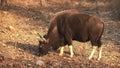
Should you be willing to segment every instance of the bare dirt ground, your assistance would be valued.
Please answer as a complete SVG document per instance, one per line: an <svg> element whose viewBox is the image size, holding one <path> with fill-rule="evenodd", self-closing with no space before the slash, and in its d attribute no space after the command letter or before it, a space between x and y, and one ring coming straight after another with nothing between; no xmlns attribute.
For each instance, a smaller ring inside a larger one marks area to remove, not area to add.
<svg viewBox="0 0 120 68"><path fill-rule="evenodd" d="M96 12L97 9L94 6L95 4L91 2L80 2L76 0L72 2L72 4L67 3L63 4L60 4L63 2L59 1L51 0L53 2L48 1L48 3L47 7L42 7L36 4L38 3L36 2L31 2L35 4L31 4L36 6L32 6L25 2L14 2L15 0L12 1L10 0L9 5L7 6L2 10L0 10L0 16L1 20L0 25L0 68L120 68L120 21L116 21L110 18L108 12L101 12L101 10L98 11L100 12ZM38 41L39 37L38 37L37 33L45 34L46 33L49 26L48 25L49 20L55 15L53 14L59 11L64 10L66 9L76 9L85 13L96 15L99 17L104 21L105 27L104 33L102 37L103 47L103 55L101 60L99 61L96 60L97 56L97 52L96 54L92 60L88 60L88 57L92 49L90 42L84 43L73 41L74 47L75 56L72 58L69 57L69 51L67 45L66 47L66 51L63 57L58 56L59 52L59 50L56 52L50 52L49 54L42 56L38 56ZM103 5L101 1L100 4L99 3L98 7Z"/></svg>

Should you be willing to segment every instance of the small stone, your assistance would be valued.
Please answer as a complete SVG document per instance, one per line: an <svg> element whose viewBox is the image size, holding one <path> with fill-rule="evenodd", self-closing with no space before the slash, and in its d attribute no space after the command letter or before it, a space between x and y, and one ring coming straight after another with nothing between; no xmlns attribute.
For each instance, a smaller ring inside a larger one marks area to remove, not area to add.
<svg viewBox="0 0 120 68"><path fill-rule="evenodd" d="M8 29L11 31L15 32L15 28L12 26L8 26Z"/></svg>
<svg viewBox="0 0 120 68"><path fill-rule="evenodd" d="M40 66L44 66L45 64L45 62L41 60L37 60L36 63L36 64Z"/></svg>

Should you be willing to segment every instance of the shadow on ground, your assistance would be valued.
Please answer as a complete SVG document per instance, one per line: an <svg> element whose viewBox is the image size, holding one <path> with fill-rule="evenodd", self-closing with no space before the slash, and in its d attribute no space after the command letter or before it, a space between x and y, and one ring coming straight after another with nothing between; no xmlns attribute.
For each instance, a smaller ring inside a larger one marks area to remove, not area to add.
<svg viewBox="0 0 120 68"><path fill-rule="evenodd" d="M27 44L16 42L7 42L6 44L9 46L13 46L17 48L19 48L24 51L37 56L39 55L39 50L37 45Z"/></svg>

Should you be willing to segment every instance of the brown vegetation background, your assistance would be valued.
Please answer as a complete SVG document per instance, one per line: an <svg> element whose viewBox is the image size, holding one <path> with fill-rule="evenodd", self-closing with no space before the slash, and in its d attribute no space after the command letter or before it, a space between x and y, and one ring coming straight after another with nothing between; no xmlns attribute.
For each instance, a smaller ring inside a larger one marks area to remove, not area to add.
<svg viewBox="0 0 120 68"><path fill-rule="evenodd" d="M120 7L119 9L120 4L120 0L6 0L8 2L2 3L4 0L0 0L0 68L120 68ZM67 10L68 9L75 9L79 11L84 13L98 16L104 23L105 24L105 28L104 33L102 37L103 47L103 55L101 60L99 61L96 60L97 56L97 52L96 54L92 60L88 60L88 57L92 49L90 42L84 43L82 43L77 41L73 41L73 43L75 55L73 58L69 58L69 51L67 46L64 48L66 48L65 53L63 57L58 56L59 52L59 50L56 52L50 52L49 54L42 56L37 56L38 54L38 41L39 37L38 37L37 33L44 34L47 32L49 25L49 20L53 17L55 13L63 10Z"/></svg>

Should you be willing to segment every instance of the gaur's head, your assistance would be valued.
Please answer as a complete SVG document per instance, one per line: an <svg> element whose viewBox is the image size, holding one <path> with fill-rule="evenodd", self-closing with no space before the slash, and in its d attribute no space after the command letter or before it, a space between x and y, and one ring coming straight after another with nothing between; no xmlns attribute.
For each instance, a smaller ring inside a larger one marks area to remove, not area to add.
<svg viewBox="0 0 120 68"><path fill-rule="evenodd" d="M50 48L47 41L46 35L43 36L39 35L40 39L39 40L39 50L40 54L47 54L50 49Z"/></svg>
<svg viewBox="0 0 120 68"><path fill-rule="evenodd" d="M39 37L40 35L39 44L39 50L40 54L43 54L41 55L46 54L49 52L47 51L56 50L59 48L59 42L58 38L55 37L55 39L52 35L52 40L49 36L49 39L47 35L41 36L40 34Z"/></svg>

